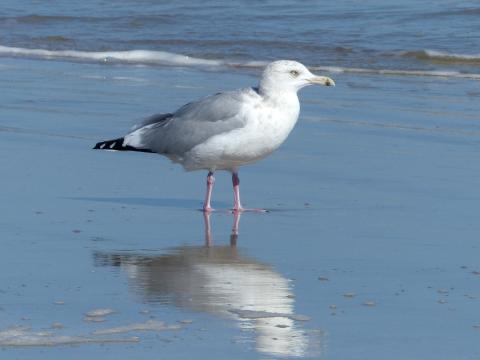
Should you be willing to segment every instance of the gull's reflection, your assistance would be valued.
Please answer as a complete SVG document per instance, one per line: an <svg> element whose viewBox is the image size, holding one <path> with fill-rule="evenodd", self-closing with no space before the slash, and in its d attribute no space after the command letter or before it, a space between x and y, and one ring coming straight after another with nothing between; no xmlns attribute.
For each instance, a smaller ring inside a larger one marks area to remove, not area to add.
<svg viewBox="0 0 480 360"><path fill-rule="evenodd" d="M205 246L183 246L172 249L167 255L145 255L130 253L112 253L98 252L94 254L96 266L117 266L125 270L131 282L131 288L146 301L152 303L173 304L179 307L234 319L242 329L251 330L255 332L255 346L258 351L278 356L301 356L312 355L312 351L318 356L321 351L322 335L321 331L308 331L302 327L303 323L295 320L294 305L294 298L291 281L283 277L270 266L250 258L237 249L236 244L240 218L240 214L236 212L230 238L230 245L224 246L213 245L212 233L209 214L205 214Z"/></svg>

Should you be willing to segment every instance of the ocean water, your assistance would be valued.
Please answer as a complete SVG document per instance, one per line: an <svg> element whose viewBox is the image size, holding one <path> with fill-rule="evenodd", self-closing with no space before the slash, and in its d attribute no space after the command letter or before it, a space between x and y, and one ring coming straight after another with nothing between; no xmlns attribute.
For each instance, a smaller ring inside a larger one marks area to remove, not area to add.
<svg viewBox="0 0 480 360"><path fill-rule="evenodd" d="M480 57L480 7L476 1L405 1L395 2L342 0L331 3L318 1L244 1L234 2L212 1L88 1L79 3L68 1L57 1L51 7L36 1L7 1L2 2L0 10L0 56L10 56L67 59L71 61L116 62L156 65L200 65L214 67L227 64L237 66L261 66L266 62L281 58L294 58L312 67L343 71L407 74L479 77Z"/></svg>
<svg viewBox="0 0 480 360"><path fill-rule="evenodd" d="M420 2L338 1L333 3L312 1L174 2L150 1L4 1L0 7L0 359L300 359L478 359L480 355L479 278L480 146L480 7L477 2L431 1ZM269 208L266 214L246 213L236 217L226 211L232 202L230 175L218 171L212 205L223 210L206 217L199 210L203 199L206 173L187 173L160 156L149 154L100 152L90 149L97 141L123 135L137 120L154 113L171 111L190 101L222 90L255 85L262 66L271 59L297 58L318 73L334 77L337 87L308 87L299 94L302 106L299 122L287 141L269 158L240 170L244 206Z"/></svg>

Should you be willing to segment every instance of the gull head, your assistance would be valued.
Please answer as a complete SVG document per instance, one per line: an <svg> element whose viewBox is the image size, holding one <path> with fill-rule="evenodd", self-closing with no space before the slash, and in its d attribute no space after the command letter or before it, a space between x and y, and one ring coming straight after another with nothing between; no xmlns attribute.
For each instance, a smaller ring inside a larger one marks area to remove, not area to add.
<svg viewBox="0 0 480 360"><path fill-rule="evenodd" d="M306 86L317 84L327 86L335 86L335 82L331 78L324 76L320 76L313 74L302 64L296 61L284 60L280 60L268 64L263 72L260 82L260 90L262 93L281 92L296 92Z"/></svg>

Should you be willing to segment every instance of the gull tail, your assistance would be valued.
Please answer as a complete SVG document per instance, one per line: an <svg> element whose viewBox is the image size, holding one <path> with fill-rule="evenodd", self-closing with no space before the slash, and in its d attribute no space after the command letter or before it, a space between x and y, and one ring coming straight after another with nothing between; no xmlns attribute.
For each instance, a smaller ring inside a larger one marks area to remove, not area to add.
<svg viewBox="0 0 480 360"><path fill-rule="evenodd" d="M152 151L148 149L141 149L128 145L123 145L124 143L124 138L119 138L115 139L101 142L99 142L92 148L95 149L107 150L116 151L132 151L145 152L152 153Z"/></svg>

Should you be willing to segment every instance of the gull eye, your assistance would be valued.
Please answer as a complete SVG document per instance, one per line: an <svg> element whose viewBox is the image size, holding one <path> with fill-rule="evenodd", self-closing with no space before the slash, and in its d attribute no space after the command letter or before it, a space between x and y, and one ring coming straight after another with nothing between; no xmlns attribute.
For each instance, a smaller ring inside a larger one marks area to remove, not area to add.
<svg viewBox="0 0 480 360"><path fill-rule="evenodd" d="M295 70L291 70L290 73L293 77L298 77L299 75L299 71Z"/></svg>

